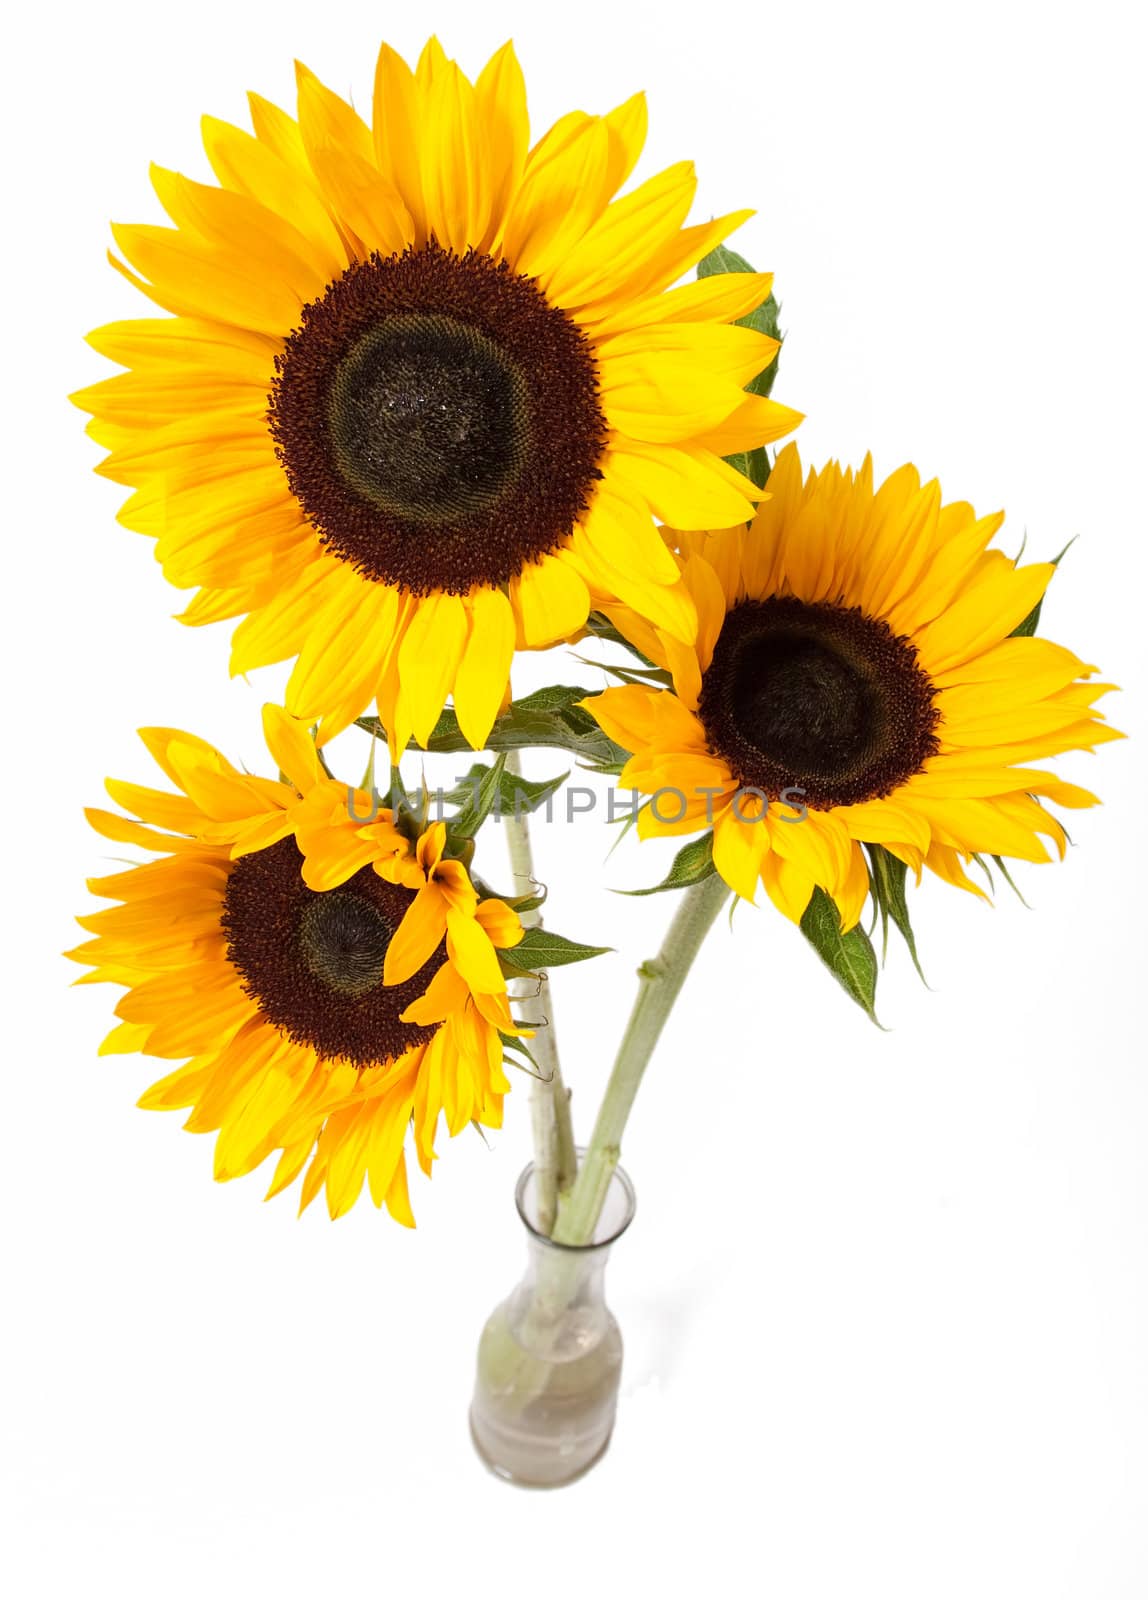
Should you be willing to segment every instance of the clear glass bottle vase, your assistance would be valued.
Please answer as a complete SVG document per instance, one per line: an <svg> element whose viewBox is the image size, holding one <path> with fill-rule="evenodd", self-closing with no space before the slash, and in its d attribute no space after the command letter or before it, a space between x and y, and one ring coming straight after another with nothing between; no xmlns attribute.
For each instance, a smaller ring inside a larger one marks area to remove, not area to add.
<svg viewBox="0 0 1148 1600"><path fill-rule="evenodd" d="M478 1349L476 1384L470 1414L471 1433L478 1452L491 1471L509 1481L531 1487L558 1487L578 1477L597 1461L606 1449L613 1427L624 1352L620 1330L605 1301L604 1276L610 1249L632 1221L635 1209L634 1189L624 1171L616 1168L592 1242L584 1246L557 1245L538 1228L533 1163L523 1171L516 1188L516 1205L527 1234L527 1272L509 1297L494 1309L483 1330Z"/></svg>

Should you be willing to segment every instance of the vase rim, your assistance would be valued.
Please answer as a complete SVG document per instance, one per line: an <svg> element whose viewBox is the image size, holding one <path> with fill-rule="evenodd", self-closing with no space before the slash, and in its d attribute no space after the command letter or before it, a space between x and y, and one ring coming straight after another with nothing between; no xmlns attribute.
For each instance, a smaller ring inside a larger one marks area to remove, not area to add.
<svg viewBox="0 0 1148 1600"><path fill-rule="evenodd" d="M634 1219L637 1204L634 1186L627 1172L619 1165L613 1169L605 1203L593 1239L585 1244L575 1244L553 1239L536 1226L527 1204L527 1192L535 1171L535 1162L530 1161L519 1175L515 1190L516 1209L527 1232L540 1243L555 1250L587 1254L609 1248L624 1234ZM610 1201L616 1197L615 1209L620 1213L615 1219L610 1219ZM580 1161L585 1152L580 1147L577 1151Z"/></svg>

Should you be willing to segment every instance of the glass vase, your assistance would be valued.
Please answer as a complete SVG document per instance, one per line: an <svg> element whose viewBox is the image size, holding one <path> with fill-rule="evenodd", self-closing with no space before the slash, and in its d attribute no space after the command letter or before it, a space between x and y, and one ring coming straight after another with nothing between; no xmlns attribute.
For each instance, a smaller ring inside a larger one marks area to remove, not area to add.
<svg viewBox="0 0 1148 1600"><path fill-rule="evenodd" d="M527 1238L527 1270L514 1291L491 1313L480 1338L470 1424L475 1447L489 1469L506 1480L530 1487L558 1487L580 1476L599 1459L607 1447L613 1427L621 1374L623 1349L621 1332L605 1301L605 1273L610 1251L632 1220L636 1206L632 1184L621 1168L615 1170L592 1242L583 1246L556 1244L539 1229L533 1163L524 1169L516 1188L516 1204Z"/></svg>

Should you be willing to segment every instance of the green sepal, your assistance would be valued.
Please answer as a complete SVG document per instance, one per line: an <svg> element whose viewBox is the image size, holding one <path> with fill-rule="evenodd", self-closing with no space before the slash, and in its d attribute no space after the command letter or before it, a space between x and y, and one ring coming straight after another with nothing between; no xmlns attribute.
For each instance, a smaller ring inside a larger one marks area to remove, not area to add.
<svg viewBox="0 0 1148 1600"><path fill-rule="evenodd" d="M870 879L874 903L880 916L882 931L882 964L887 957L888 927L890 920L897 928L907 945L915 968L922 981L927 984L919 959L906 896L907 864L880 845L865 845L870 858Z"/></svg>
<svg viewBox="0 0 1148 1600"><path fill-rule="evenodd" d="M498 896L509 906L520 915L541 909L546 903L548 896L548 891L544 885L539 892L519 900L515 900L504 896Z"/></svg>
<svg viewBox="0 0 1148 1600"><path fill-rule="evenodd" d="M994 854L992 859L1008 885L1022 905L1027 909L1032 909L1013 879L1002 857Z"/></svg>
<svg viewBox="0 0 1148 1600"><path fill-rule="evenodd" d="M982 854L974 853L971 858L978 866L985 876L990 894L995 896L996 887L991 868Z"/></svg>
<svg viewBox="0 0 1148 1600"><path fill-rule="evenodd" d="M697 274L699 280L717 274L735 272L752 272L756 270L743 256L723 245L719 245L698 263ZM760 446L751 451L736 453L724 459L759 488L765 488L770 472L770 465L765 448ZM737 325L746 326L780 341L779 306L772 292L759 307L737 321ZM746 387L747 392L764 397L769 397L776 379L780 355L779 350L771 362Z"/></svg>
<svg viewBox="0 0 1148 1600"><path fill-rule="evenodd" d="M1043 595L1030 612L1013 631L1010 637L1030 637L1035 635L1040 619L1044 599ZM1052 560L1053 566L1058 566L1063 557L1074 542L1075 537ZM1018 554L1017 561L1020 559Z"/></svg>
<svg viewBox="0 0 1148 1600"><path fill-rule="evenodd" d="M647 687L673 688L673 676L668 670L654 667L644 668L632 668L604 662L595 661L576 653L573 658L580 663L602 671L628 685Z"/></svg>
<svg viewBox="0 0 1148 1600"><path fill-rule="evenodd" d="M875 1000L878 966L876 955L869 937L859 925L844 933L836 903L822 888L817 886L801 920L801 931L844 990L876 1025Z"/></svg>
<svg viewBox="0 0 1148 1600"><path fill-rule="evenodd" d="M513 893L503 892L492 886L474 870L470 868L469 875L480 900L497 899L520 914L541 908L549 897L546 886L535 881L531 892L516 897Z"/></svg>
<svg viewBox="0 0 1148 1600"><path fill-rule="evenodd" d="M647 668L656 669L656 664L646 656L630 641L600 612L590 612L586 626L588 632L601 639L622 646L638 659Z"/></svg>
<svg viewBox="0 0 1148 1600"><path fill-rule="evenodd" d="M539 1064L522 1039L516 1036L507 1034L500 1031L499 1036L502 1045L505 1058L507 1052L523 1056L533 1070L530 1074L542 1082L548 1082L552 1080L544 1074ZM507 1063L516 1066L519 1063Z"/></svg>
<svg viewBox="0 0 1148 1600"><path fill-rule="evenodd" d="M386 795L381 797L383 805L390 810L395 827L411 842L415 843L425 827L429 803L429 794L424 776L420 790L414 793L408 792L399 765L392 764L390 768L390 784ZM380 730L375 737L386 738ZM370 719L378 727L377 719Z"/></svg>
<svg viewBox="0 0 1148 1600"><path fill-rule="evenodd" d="M575 942L547 929L535 928L527 930L518 944L499 951L501 962L519 972L535 972L549 968L580 962L609 952L612 947L597 947Z"/></svg>
<svg viewBox="0 0 1148 1600"><path fill-rule="evenodd" d="M639 889L614 891L632 896L644 896L669 890L688 888L712 876L716 870L713 859L713 834L711 830L700 838L685 845L676 855L665 879L654 886Z"/></svg>

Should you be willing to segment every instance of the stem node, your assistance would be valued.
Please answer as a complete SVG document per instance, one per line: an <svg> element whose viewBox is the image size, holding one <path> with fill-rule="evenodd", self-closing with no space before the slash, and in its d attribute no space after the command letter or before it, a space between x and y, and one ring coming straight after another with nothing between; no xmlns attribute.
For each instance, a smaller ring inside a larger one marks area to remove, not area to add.
<svg viewBox="0 0 1148 1600"><path fill-rule="evenodd" d="M680 989L705 936L731 891L716 872L684 892L658 955L642 963L638 970L640 987L597 1118L590 1143L570 1194L560 1201L557 1222L551 1235L559 1243L583 1246L592 1240L615 1167L620 1159L622 1135L645 1070Z"/></svg>

